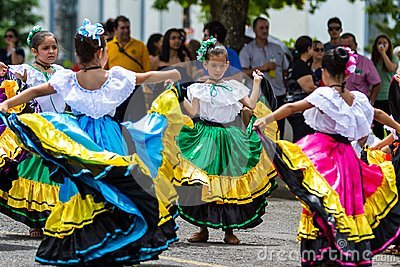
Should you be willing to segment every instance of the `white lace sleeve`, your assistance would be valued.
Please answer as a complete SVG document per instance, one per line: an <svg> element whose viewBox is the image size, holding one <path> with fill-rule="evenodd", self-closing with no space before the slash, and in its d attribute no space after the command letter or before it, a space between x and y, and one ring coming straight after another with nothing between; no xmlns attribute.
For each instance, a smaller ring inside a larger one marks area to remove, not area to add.
<svg viewBox="0 0 400 267"><path fill-rule="evenodd" d="M9 68L11 72L15 74L16 73L20 74L21 76L23 75L25 70L27 70L29 66L26 64L21 64L19 65L9 65Z"/></svg>
<svg viewBox="0 0 400 267"><path fill-rule="evenodd" d="M113 115L117 107L129 97L135 89L136 81L136 77L134 72L125 69L121 67L113 67L108 71L109 75L107 79L99 89L91 90L86 89L80 86L76 78L76 74L70 70L61 70L56 72L49 81L54 88L64 99L67 104L75 111L92 117L96 119L108 114L109 115Z"/></svg>
<svg viewBox="0 0 400 267"><path fill-rule="evenodd" d="M242 83L236 80L233 79L228 81L225 83L234 89L234 90L233 94L235 95L235 99L237 99L236 101L240 100L247 96L249 96L250 92L250 89Z"/></svg>
<svg viewBox="0 0 400 267"><path fill-rule="evenodd" d="M49 84L53 87L56 92L61 95L65 98L69 93L74 83L74 77L75 73L71 70L67 69L56 71L53 75L49 80Z"/></svg>
<svg viewBox="0 0 400 267"><path fill-rule="evenodd" d="M335 89L328 87L320 87L304 99L315 107L305 111L304 112L305 121L309 126L318 131L329 133L338 134L347 137L351 140L357 140L368 135L369 134L374 115L374 108L370 105L366 96L359 92L351 92L354 94L355 98L352 105L348 105Z"/></svg>

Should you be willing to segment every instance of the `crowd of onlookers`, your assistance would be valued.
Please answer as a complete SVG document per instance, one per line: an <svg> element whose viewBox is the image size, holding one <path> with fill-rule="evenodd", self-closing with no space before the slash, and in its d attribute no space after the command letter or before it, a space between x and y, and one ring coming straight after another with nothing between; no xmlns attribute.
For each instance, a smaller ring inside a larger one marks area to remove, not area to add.
<svg viewBox="0 0 400 267"><path fill-rule="evenodd" d="M308 36L300 36L296 41L294 47L289 50L283 47L283 43L272 40L269 34L270 23L266 18L258 17L253 22L252 28L255 35L254 40L249 40L239 52L225 46L228 52L228 58L230 66L225 76L234 79L245 82L255 69L261 70L271 83L279 105L304 98L319 86L323 86L321 62L324 52L338 46L347 46L357 53L357 41L356 36L349 32L343 33L343 26L341 20L336 17L329 19L326 27L331 39L325 44ZM104 25L108 51L108 68L118 65L136 72L174 68L180 70L183 81L205 80L207 73L201 62L196 61L196 52L201 44L199 40L192 39L188 40L187 34L183 28L172 28L163 33L154 33L148 39L146 44L140 40L131 37L129 18L122 16L107 20ZM397 72L400 51L400 47L393 48L392 42L388 36L383 34L376 37L372 45L370 59L358 53L358 62L355 72L346 79L346 87L351 90L357 90L367 95L374 106L389 113L388 102L389 87L392 77ZM24 50L18 46L18 32L13 29L8 29L4 35L6 47L0 50L0 61L9 64L20 64L24 62ZM203 26L204 41L213 36L218 44L223 46L228 33L223 24L217 21L212 21ZM305 123L302 114L297 114L287 119L293 128L293 141L297 141L312 130ZM142 93L137 93L135 97L142 98L143 106L137 111L137 116L141 116L148 105L163 89L159 86L145 88ZM383 126L375 121L373 130L375 135L382 139L385 135ZM285 128L284 121L279 121L278 124L283 138ZM117 116L124 116L124 107ZM125 107L130 102L128 98ZM75 64L74 69L79 69Z"/></svg>

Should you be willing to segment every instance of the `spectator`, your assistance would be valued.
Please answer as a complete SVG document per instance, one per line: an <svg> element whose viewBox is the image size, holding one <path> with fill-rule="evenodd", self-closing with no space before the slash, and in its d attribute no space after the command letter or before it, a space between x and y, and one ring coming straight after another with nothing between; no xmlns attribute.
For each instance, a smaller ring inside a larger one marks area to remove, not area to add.
<svg viewBox="0 0 400 267"><path fill-rule="evenodd" d="M183 41L184 38L180 32L177 28L170 28L164 35L161 51L160 55L154 58L154 63L153 70L160 70L168 67L176 69L181 73L182 81L186 82L192 79L187 75L190 70L191 64L180 64L190 60L185 51ZM164 86L156 85L153 89L153 98L155 98L164 90Z"/></svg>
<svg viewBox="0 0 400 267"><path fill-rule="evenodd" d="M165 33L160 54L160 55L155 57L154 62L155 70L159 70L165 67L191 60L186 54L183 48L183 40L184 38L178 29L172 28Z"/></svg>
<svg viewBox="0 0 400 267"><path fill-rule="evenodd" d="M352 91L359 91L363 93L368 96L372 105L373 105L376 99L379 92L381 83L381 79L372 61L366 57L359 54L358 55L357 63L355 72L349 75L346 80L346 88ZM357 45L356 38L353 34L349 33L344 33L340 38L340 42L342 46L348 47L352 50L357 53Z"/></svg>
<svg viewBox="0 0 400 267"><path fill-rule="evenodd" d="M152 69L156 69L156 66L154 66L154 61L155 57L160 55L162 47L163 39L163 35L159 33L155 33L150 36L147 43L147 47L149 54Z"/></svg>
<svg viewBox="0 0 400 267"><path fill-rule="evenodd" d="M314 83L312 71L308 62L313 57L313 44L312 39L308 36L301 36L295 42L294 61L290 63L288 74L288 96L285 102L294 102L302 99L306 97L318 87ZM291 115L287 118L293 129L293 142L296 142L307 135L315 132L310 126L305 123L305 120L302 112Z"/></svg>
<svg viewBox="0 0 400 267"><path fill-rule="evenodd" d="M253 28L256 38L244 47L242 49L239 53L241 65L245 74L250 77L252 72L257 69L263 72L269 80L271 84L279 106L283 106L286 95L286 89L284 83L285 72L287 71L289 64L288 60L282 48L277 44L268 42L269 30L270 25L268 20L259 16L253 22ZM278 123L281 139L284 134L284 120L280 120Z"/></svg>
<svg viewBox="0 0 400 267"><path fill-rule="evenodd" d="M330 36L330 41L324 44L324 50L327 51L335 48L339 46L340 44L340 35L342 32L342 23L340 19L336 17L334 17L329 19L327 24L328 28L328 33Z"/></svg>
<svg viewBox="0 0 400 267"><path fill-rule="evenodd" d="M381 83L380 90L376 99L374 107L382 110L389 114L390 114L388 99L390 83L392 78L396 73L397 68L398 64L398 58L393 53L393 47L391 42L388 36L383 34L376 37L372 47L372 54L371 59L374 64L379 75L381 79ZM375 120L373 131L374 133L379 139L383 139L385 135L383 125L376 121Z"/></svg>
<svg viewBox="0 0 400 267"><path fill-rule="evenodd" d="M208 40L212 36L217 39L216 45L220 45L225 47L228 53L228 59L230 66L223 77L230 77L237 80L241 81L242 77L241 72L242 72L242 68L238 54L232 49L228 47L224 46L224 43L227 35L227 31L225 27L221 22L217 21L213 21L204 25L203 32L204 35L203 40ZM205 74L208 75L208 73Z"/></svg>
<svg viewBox="0 0 400 267"><path fill-rule="evenodd" d="M114 26L115 30L115 36L111 41L107 42L108 58L107 67L111 68L115 66L121 66L132 71L139 73L147 72L151 70L150 59L146 45L141 41L130 37L130 20L124 16L118 16L115 20ZM129 113L129 121L135 121L143 117L146 111L145 99L143 90L137 88L133 93L135 102L134 103L133 108ZM126 109L132 97L132 95L118 107L115 116L119 121L123 121Z"/></svg>
<svg viewBox="0 0 400 267"><path fill-rule="evenodd" d="M323 86L322 77L322 57L324 53L324 47L321 41L317 40L316 40L314 41L313 42L313 54L311 64L311 69L313 74L314 84L318 86Z"/></svg>
<svg viewBox="0 0 400 267"><path fill-rule="evenodd" d="M114 24L115 20L111 18L109 18L106 22L104 26L105 30L106 42L111 41L114 37L115 32L115 28Z"/></svg>
<svg viewBox="0 0 400 267"><path fill-rule="evenodd" d="M189 50L187 46L187 34L184 28L181 28L177 30L181 33L181 34L183 38L182 41L182 47L186 55L187 56L188 56L190 60L196 60L196 57L192 58Z"/></svg>
<svg viewBox="0 0 400 267"><path fill-rule="evenodd" d="M196 51L200 48L201 44L198 40L192 39L189 41L188 48L191 56L189 57L192 58L196 59Z"/></svg>
<svg viewBox="0 0 400 267"><path fill-rule="evenodd" d="M7 29L4 36L5 40L6 48L1 48L0 51L0 61L8 65L16 65L24 63L25 55L24 50L18 47L19 40L18 39L19 35L17 31L15 29L9 28L11 29Z"/></svg>

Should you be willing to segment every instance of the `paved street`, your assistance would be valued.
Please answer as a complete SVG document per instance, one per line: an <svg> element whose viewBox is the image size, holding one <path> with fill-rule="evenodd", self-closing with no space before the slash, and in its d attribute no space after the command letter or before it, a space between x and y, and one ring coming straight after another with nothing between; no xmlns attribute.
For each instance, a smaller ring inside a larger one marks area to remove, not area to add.
<svg viewBox="0 0 400 267"><path fill-rule="evenodd" d="M238 235L242 242L239 246L225 245L222 241L223 235L222 231L211 230L210 242L206 244L192 244L187 242L186 238L197 229L184 221L178 219L180 241L173 245L171 249L161 255L160 260L143 264L140 266L161 266L165 267L182 266L216 267L229 266L272 266L276 267L291 266L299 266L299 244L295 239L297 227L297 223L301 208L298 202L291 200L271 198L270 204L264 217L264 223L254 229L238 231ZM28 228L11 220L4 216L0 215L0 262L0 267L20 267L41 266L34 263L34 257L39 241L30 239L27 235ZM374 266L400 266L400 257L381 255L376 259Z"/></svg>

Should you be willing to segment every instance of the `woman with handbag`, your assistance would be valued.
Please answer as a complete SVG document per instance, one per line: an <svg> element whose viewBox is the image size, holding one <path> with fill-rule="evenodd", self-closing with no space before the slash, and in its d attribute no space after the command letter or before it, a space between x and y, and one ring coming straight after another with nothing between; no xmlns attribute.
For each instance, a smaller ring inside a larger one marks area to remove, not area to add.
<svg viewBox="0 0 400 267"><path fill-rule="evenodd" d="M286 100L287 103L301 100L317 88L313 80L312 71L309 64L309 59L313 56L312 39L308 36L301 36L295 42L294 61L290 63L287 84L288 90ZM314 131L305 123L303 114L300 111L287 118L293 129L293 142L296 142L306 135L314 133Z"/></svg>

